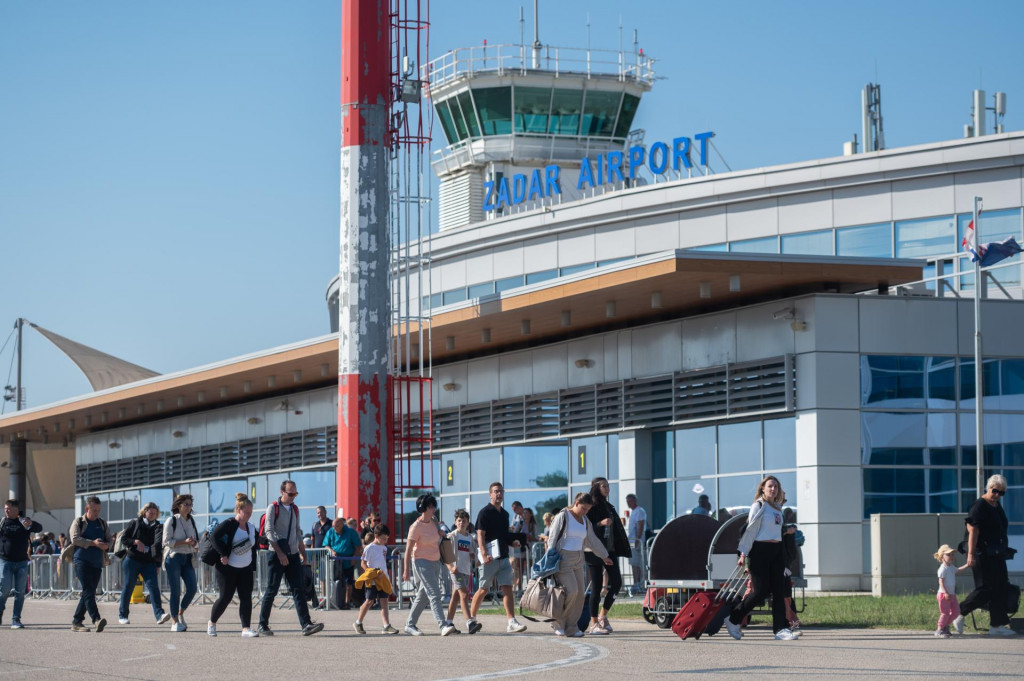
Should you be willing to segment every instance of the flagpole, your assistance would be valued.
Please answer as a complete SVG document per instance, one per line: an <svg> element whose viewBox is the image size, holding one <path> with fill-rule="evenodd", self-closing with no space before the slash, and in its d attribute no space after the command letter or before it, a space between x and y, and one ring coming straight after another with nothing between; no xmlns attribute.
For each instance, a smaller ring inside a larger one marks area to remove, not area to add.
<svg viewBox="0 0 1024 681"><path fill-rule="evenodd" d="M974 302L974 331L975 393L976 465L976 479L977 497L983 496L984 491L984 469L983 388L982 343L981 320L981 291L983 284L980 254L974 263L975 271ZM975 196L973 202L973 221L975 250L980 249L979 209L980 197Z"/></svg>

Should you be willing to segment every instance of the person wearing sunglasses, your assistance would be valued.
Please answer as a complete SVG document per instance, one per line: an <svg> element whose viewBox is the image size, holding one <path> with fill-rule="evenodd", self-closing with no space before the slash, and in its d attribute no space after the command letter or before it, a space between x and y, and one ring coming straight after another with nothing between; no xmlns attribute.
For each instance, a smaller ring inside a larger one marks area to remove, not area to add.
<svg viewBox="0 0 1024 681"><path fill-rule="evenodd" d="M286 479L280 486L281 497L268 505L264 527L272 554L268 562L268 580L261 606L258 631L259 636L273 636L274 632L269 628L269 618L283 576L287 579L303 636L317 633L323 629L323 623L315 623L311 620L305 594L303 566L306 561L306 554L302 539L301 526L296 498L299 494L295 482Z"/></svg>
<svg viewBox="0 0 1024 681"><path fill-rule="evenodd" d="M171 632L183 632L187 630L185 611L192 603L197 593L197 576L194 555L197 551L199 535L192 513L193 497L188 494L177 495L172 504L171 511L172 515L165 521L163 529L163 545L164 549L163 562L170 591L169 602L169 610L172 623ZM186 587L183 596L181 590L182 581Z"/></svg>
<svg viewBox="0 0 1024 681"><path fill-rule="evenodd" d="M1008 546L1008 520L1000 501L1007 491L1007 479L1001 475L993 475L987 481L985 494L972 505L965 520L967 537L966 541L967 565L972 568L976 588L961 602L960 615L952 623L958 634L963 634L964 617L976 609L987 609L990 614L989 636L1016 636L1015 632L1009 628L1009 617L1007 611L1007 590L1009 582L1006 563L1016 551Z"/></svg>

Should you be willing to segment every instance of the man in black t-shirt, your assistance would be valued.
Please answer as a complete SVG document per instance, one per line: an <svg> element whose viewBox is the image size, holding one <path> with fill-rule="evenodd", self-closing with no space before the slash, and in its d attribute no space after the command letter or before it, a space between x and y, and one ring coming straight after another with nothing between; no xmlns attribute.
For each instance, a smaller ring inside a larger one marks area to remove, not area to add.
<svg viewBox="0 0 1024 681"><path fill-rule="evenodd" d="M519 541L525 543L526 537L521 533L511 533L509 527L509 513L502 508L504 495L504 490L501 482L494 482L489 486L490 503L479 512L475 523L476 527L481 576L480 585L472 600L471 615L468 631L472 635L483 627L476 619L476 615L493 581L501 590L505 612L508 619L507 633L518 633L526 630L526 626L518 622L514 615L514 601L512 591L513 573L509 557L509 542Z"/></svg>
<svg viewBox="0 0 1024 681"><path fill-rule="evenodd" d="M1007 536L1008 521L999 499L1006 494L1007 484L1006 478L1001 475L993 475L987 481L985 494L974 503L968 513L966 520L968 536L967 545L967 565L972 567L976 587L961 603L961 615L953 621L953 625L958 633L962 633L964 616L979 608L989 609L991 624L989 634L995 636L1014 636L1015 632L1008 627L1009 619L1006 609L1008 578L1006 563L1010 556L1008 549Z"/></svg>

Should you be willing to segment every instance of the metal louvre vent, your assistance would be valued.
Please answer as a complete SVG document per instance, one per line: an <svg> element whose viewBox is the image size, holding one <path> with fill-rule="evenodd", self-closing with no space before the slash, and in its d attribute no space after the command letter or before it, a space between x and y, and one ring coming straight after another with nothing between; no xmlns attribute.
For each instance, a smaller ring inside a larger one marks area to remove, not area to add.
<svg viewBox="0 0 1024 681"><path fill-rule="evenodd" d="M452 450L484 444L538 440L637 427L660 427L716 419L729 419L757 414L787 412L795 409L795 364L791 355L644 378L573 388L545 394L514 398L435 411L433 415L434 451Z"/></svg>
<svg viewBox="0 0 1024 681"><path fill-rule="evenodd" d="M626 408L623 421L624 427L668 425L673 419L673 375L626 381L623 385L624 401Z"/></svg>
<svg viewBox="0 0 1024 681"><path fill-rule="evenodd" d="M157 453L94 464L76 466L76 493L88 493L108 490L157 485L264 471L285 470L337 462L337 427L324 428L206 446L200 449L196 448Z"/></svg>

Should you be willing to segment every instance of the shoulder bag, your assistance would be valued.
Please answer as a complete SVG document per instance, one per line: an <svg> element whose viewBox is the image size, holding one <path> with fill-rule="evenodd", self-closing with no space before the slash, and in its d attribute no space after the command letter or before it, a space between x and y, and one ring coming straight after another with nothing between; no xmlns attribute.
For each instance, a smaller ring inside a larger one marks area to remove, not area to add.
<svg viewBox="0 0 1024 681"><path fill-rule="evenodd" d="M565 588L557 583L554 579L544 578L536 578L530 580L520 601L520 614L527 619L534 622L550 622L560 618L564 611L567 596ZM524 610L528 610L541 616L541 618L535 618L525 614Z"/></svg>

